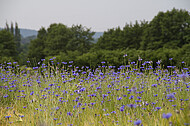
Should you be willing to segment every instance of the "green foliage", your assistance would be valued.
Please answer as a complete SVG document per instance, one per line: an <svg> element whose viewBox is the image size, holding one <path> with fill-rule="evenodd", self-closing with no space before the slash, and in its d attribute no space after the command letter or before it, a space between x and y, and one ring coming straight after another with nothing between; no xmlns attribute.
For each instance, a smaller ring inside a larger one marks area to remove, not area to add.
<svg viewBox="0 0 190 126"><path fill-rule="evenodd" d="M74 51L76 50L82 53L83 55L83 53L87 53L88 52L90 48L93 43L92 44L94 32L91 32L90 29L87 28L82 26L83 25L73 25L71 28L72 35L70 40L69 41L67 45L67 50Z"/></svg>
<svg viewBox="0 0 190 126"><path fill-rule="evenodd" d="M5 30L1 30L0 33L0 57L1 57L0 61L2 62L4 56L5 57L10 58L16 60L16 53L17 55L16 46L16 42L15 44L13 36L9 31Z"/></svg>
<svg viewBox="0 0 190 126"><path fill-rule="evenodd" d="M46 56L44 51L46 38L47 34L46 30L44 30L46 29L42 27L38 32L38 34L37 38L31 41L29 47L29 51L28 56L29 58L33 58L35 57L37 61L39 61L44 58L46 57L44 56Z"/></svg>
<svg viewBox="0 0 190 126"><path fill-rule="evenodd" d="M83 25L74 25L70 28L60 23L61 24L51 24L49 28L46 30L45 28L41 28L38 32L38 35L36 39L31 41L29 48L29 52L28 56L30 59L35 57L36 61L40 61L40 60L45 58L46 57L53 57L53 56L57 57L57 56L62 58L63 59L57 58L61 61L62 60L67 61L75 59L78 56L88 52L90 49L93 43L92 44L93 39L92 37L94 34L94 32L91 32L90 29L87 28L82 26Z"/></svg>
<svg viewBox="0 0 190 126"><path fill-rule="evenodd" d="M131 49L139 49L140 47L140 42L142 41L142 37L144 30L147 26L147 22L142 20L140 25L137 20L133 26L131 22L130 26L129 24L126 24L122 31L119 27L115 29L109 29L108 31L104 32L103 36L99 38L99 39L95 47L96 48L109 50L124 49L128 48Z"/></svg>
<svg viewBox="0 0 190 126"><path fill-rule="evenodd" d="M144 32L143 39L141 45L141 49L151 49L153 50L164 47L168 48L172 48L181 47L185 44L189 43L187 37L188 39L189 33L188 35L190 24L190 16L188 11L182 10L178 10L174 8L172 11L163 12L159 12L157 16L154 17L152 21L151 20L148 26Z"/></svg>
<svg viewBox="0 0 190 126"><path fill-rule="evenodd" d="M68 27L62 24L51 24L49 28L47 30L47 37L45 43L45 47L44 51L47 56L52 56L57 55L61 52L66 52L66 46L68 42L71 37L71 33L70 29L66 28Z"/></svg>
<svg viewBox="0 0 190 126"><path fill-rule="evenodd" d="M103 36L100 37L95 47L95 49L100 49L113 50L118 49L120 44L122 41L120 38L121 38L121 34L122 34L121 30L119 27L115 29L109 29L108 31L104 32Z"/></svg>
<svg viewBox="0 0 190 126"><path fill-rule="evenodd" d="M12 21L11 23L11 28L9 28L9 26L7 22L6 23L6 27L1 32L1 43L0 41L1 45L0 44L1 51L2 53L0 54L2 57L6 57L17 61L19 60L23 60L22 59L20 59L24 57L20 57L23 50L22 50L20 29L19 30L18 25L19 24L15 23L15 27L14 29ZM22 56L24 56L23 54ZM26 55L25 56L26 58Z"/></svg>
<svg viewBox="0 0 190 126"><path fill-rule="evenodd" d="M178 58L186 62L186 64L188 64L189 66L190 62L190 44L186 44L180 49L179 56Z"/></svg>

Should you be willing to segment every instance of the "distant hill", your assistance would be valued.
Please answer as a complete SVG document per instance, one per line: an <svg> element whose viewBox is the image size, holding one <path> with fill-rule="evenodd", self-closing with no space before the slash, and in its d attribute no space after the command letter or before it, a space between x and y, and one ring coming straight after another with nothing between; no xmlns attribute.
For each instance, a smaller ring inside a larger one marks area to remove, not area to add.
<svg viewBox="0 0 190 126"><path fill-rule="evenodd" d="M94 36L93 35L94 39L96 39L100 38L103 34L103 32L96 32Z"/></svg>
<svg viewBox="0 0 190 126"><path fill-rule="evenodd" d="M103 32L96 32L93 37L94 39L93 43L96 43L98 40L103 34Z"/></svg>
<svg viewBox="0 0 190 126"><path fill-rule="evenodd" d="M33 36L37 36L38 32L39 31L28 29L20 29L20 31L21 35L25 38L26 37ZM97 39L103 35L103 32L96 32L94 36L93 35L94 39Z"/></svg>
<svg viewBox="0 0 190 126"><path fill-rule="evenodd" d="M23 38L25 38L31 36L37 36L38 32L39 31L28 29L26 29L20 28L20 33ZM1 31L3 28L0 28Z"/></svg>
<svg viewBox="0 0 190 126"><path fill-rule="evenodd" d="M29 38L29 40L37 38L34 36L37 36L38 32L38 31L30 29L28 29L20 28L20 32L22 37L25 38L27 38L28 40L28 36ZM96 43L99 37L100 38L103 34L103 32L96 32L94 36L93 36L95 41L94 42ZM24 43L27 41L25 40L23 40L23 44ZM0 30L2 29L1 27Z"/></svg>
<svg viewBox="0 0 190 126"><path fill-rule="evenodd" d="M24 37L25 38L26 37L33 36L37 36L38 32L39 31L28 29L22 29L21 27L20 32L23 38Z"/></svg>

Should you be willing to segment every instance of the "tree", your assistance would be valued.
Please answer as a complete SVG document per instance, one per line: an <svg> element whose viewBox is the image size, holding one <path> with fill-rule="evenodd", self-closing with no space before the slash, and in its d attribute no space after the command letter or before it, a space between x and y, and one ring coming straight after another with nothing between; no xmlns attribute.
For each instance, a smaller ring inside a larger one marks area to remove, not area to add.
<svg viewBox="0 0 190 126"><path fill-rule="evenodd" d="M8 31L10 31L8 23L6 21L6 27L4 28Z"/></svg>
<svg viewBox="0 0 190 126"><path fill-rule="evenodd" d="M11 34L15 35L14 34L14 27L12 21L11 23L11 29L10 30Z"/></svg>
<svg viewBox="0 0 190 126"><path fill-rule="evenodd" d="M35 56L36 60L36 61L40 61L40 60L45 58L46 55L45 55L44 51L45 47L45 43L47 35L47 32L45 28L43 26L38 32L37 38L31 41L29 46L29 50L28 57L30 58L34 58Z"/></svg>
<svg viewBox="0 0 190 126"><path fill-rule="evenodd" d="M91 32L90 29L87 28L82 26L83 25L73 25L71 28L72 35L70 40L69 41L67 45L67 50L73 51L78 50L80 52L82 53L80 54L86 53L90 50L91 46L93 43L92 44L93 38L93 34L94 36L95 32Z"/></svg>
<svg viewBox="0 0 190 126"><path fill-rule="evenodd" d="M140 47L140 43L141 43L144 30L147 27L148 23L147 21L141 21L141 23L137 23L139 22L137 20L134 25L131 22L129 26L129 24L125 24L127 25L123 28L123 42L122 46L126 48L133 49L139 49Z"/></svg>
<svg viewBox="0 0 190 126"><path fill-rule="evenodd" d="M134 25L132 23L128 24L126 24L122 31L120 28L120 27L114 29L110 29L106 32L104 32L103 36L99 38L99 39L96 45L96 48L104 49L108 50L123 49L139 49L140 47L140 43L142 40L142 36L145 28L146 28L148 24L149 23L145 21L141 21L139 24L137 20Z"/></svg>
<svg viewBox="0 0 190 126"><path fill-rule="evenodd" d="M159 12L157 16L155 16L151 22L150 22L143 35L143 40L141 44L141 49L151 49L153 50L164 47L166 48L170 47L171 48L182 47L183 45L188 43L189 42L185 39L190 35L186 32L189 30L187 30L190 26L190 15L188 11L183 10L179 10L174 8L172 11L163 12Z"/></svg>
<svg viewBox="0 0 190 126"><path fill-rule="evenodd" d="M22 51L21 48L21 42L20 44L21 40L20 28L19 30L18 25L19 24L15 23L15 30L14 34L15 32L14 37L17 49L18 54Z"/></svg>
<svg viewBox="0 0 190 126"><path fill-rule="evenodd" d="M119 48L122 46L120 46L123 41L122 36L122 31L119 26L118 28L108 29L108 31L104 32L103 36L102 36L99 38L95 48L110 50L114 50Z"/></svg>
<svg viewBox="0 0 190 126"><path fill-rule="evenodd" d="M53 56L57 55L61 52L65 52L67 51L67 47L66 47L68 42L71 38L71 36L72 34L70 29L66 26L60 23L58 24L51 24L49 28L47 30L47 40L45 42L45 54L47 54L49 56Z"/></svg>
<svg viewBox="0 0 190 126"><path fill-rule="evenodd" d="M5 29L3 30L1 30L0 33L0 55L1 59L3 57L13 58L12 59L16 60L17 54L16 56L17 52L16 49L16 45L14 41L13 35L8 31Z"/></svg>

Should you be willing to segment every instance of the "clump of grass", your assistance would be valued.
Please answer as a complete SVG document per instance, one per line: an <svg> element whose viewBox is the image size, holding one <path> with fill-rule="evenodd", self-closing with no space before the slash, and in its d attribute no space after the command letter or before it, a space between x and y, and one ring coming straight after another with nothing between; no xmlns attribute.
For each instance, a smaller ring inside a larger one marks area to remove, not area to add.
<svg viewBox="0 0 190 126"><path fill-rule="evenodd" d="M25 68L19 71L19 65L1 65L0 72L0 98L1 102L0 119L0 124L5 125L11 124L18 125L82 125L86 126L91 125L140 125L180 125L189 124L190 111L189 92L190 81L189 74L189 68L187 67L179 69L173 66L169 66L168 69L163 69L160 63L156 68L152 68L152 62L147 61L143 63L139 62L138 63L132 62L127 65L121 66L117 69L112 66L104 66L103 64L93 71L87 67L78 68L64 62L60 65L57 66L52 62L47 65L43 63L41 66L30 68Z"/></svg>

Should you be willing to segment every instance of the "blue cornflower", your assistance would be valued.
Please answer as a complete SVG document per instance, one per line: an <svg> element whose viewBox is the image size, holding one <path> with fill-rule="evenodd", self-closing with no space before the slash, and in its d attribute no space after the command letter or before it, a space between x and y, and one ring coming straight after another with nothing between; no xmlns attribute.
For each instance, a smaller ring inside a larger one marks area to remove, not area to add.
<svg viewBox="0 0 190 126"><path fill-rule="evenodd" d="M62 64L67 64L67 62L62 62Z"/></svg>
<svg viewBox="0 0 190 126"><path fill-rule="evenodd" d="M72 113L71 112L67 112L67 115L72 116Z"/></svg>
<svg viewBox="0 0 190 126"><path fill-rule="evenodd" d="M100 62L103 64L106 62L104 61Z"/></svg>
<svg viewBox="0 0 190 126"><path fill-rule="evenodd" d="M5 94L7 95L3 96L5 98L6 98L10 95Z"/></svg>
<svg viewBox="0 0 190 126"><path fill-rule="evenodd" d="M121 106L120 111L124 111L124 108L122 107Z"/></svg>
<svg viewBox="0 0 190 126"><path fill-rule="evenodd" d="M190 123L184 123L184 125L188 125L186 126L190 125Z"/></svg>
<svg viewBox="0 0 190 126"><path fill-rule="evenodd" d="M141 99L141 97L137 96L138 99Z"/></svg>
<svg viewBox="0 0 190 126"><path fill-rule="evenodd" d="M112 111L111 113L116 113L116 111Z"/></svg>
<svg viewBox="0 0 190 126"><path fill-rule="evenodd" d="M186 73L184 73L177 76L182 79L184 81L186 81L184 80L190 76Z"/></svg>
<svg viewBox="0 0 190 126"><path fill-rule="evenodd" d="M130 96L129 99L133 99L134 97L135 96Z"/></svg>
<svg viewBox="0 0 190 126"><path fill-rule="evenodd" d="M167 94L167 99L174 99L175 97L173 93L169 94Z"/></svg>
<svg viewBox="0 0 190 126"><path fill-rule="evenodd" d="M25 116L23 115L19 115L19 117L23 118Z"/></svg>
<svg viewBox="0 0 190 126"><path fill-rule="evenodd" d="M9 118L8 119L12 116L5 116L5 118Z"/></svg>
<svg viewBox="0 0 190 126"><path fill-rule="evenodd" d="M154 107L158 110L160 110L162 108L160 107Z"/></svg>
<svg viewBox="0 0 190 126"><path fill-rule="evenodd" d="M152 87L157 87L157 84L152 84Z"/></svg>
<svg viewBox="0 0 190 126"><path fill-rule="evenodd" d="M165 114L164 112L163 117L164 118L168 119L173 115L170 113Z"/></svg>
<svg viewBox="0 0 190 126"><path fill-rule="evenodd" d="M33 91L29 94L32 95L34 94L34 91Z"/></svg>
<svg viewBox="0 0 190 126"><path fill-rule="evenodd" d="M105 116L109 116L109 113L108 113L106 114L105 115Z"/></svg>
<svg viewBox="0 0 190 126"><path fill-rule="evenodd" d="M142 121L140 120L138 120L134 122L134 126L135 125L139 126L140 125Z"/></svg>
<svg viewBox="0 0 190 126"><path fill-rule="evenodd" d="M74 62L73 61L69 61L70 64Z"/></svg>
<svg viewBox="0 0 190 126"><path fill-rule="evenodd" d="M136 108L137 105L135 104L128 104L127 106L130 108Z"/></svg>
<svg viewBox="0 0 190 126"><path fill-rule="evenodd" d="M135 100L135 102L141 102L141 100Z"/></svg>
<svg viewBox="0 0 190 126"><path fill-rule="evenodd" d="M33 67L33 71L34 70L38 69L38 67Z"/></svg>
<svg viewBox="0 0 190 126"><path fill-rule="evenodd" d="M117 97L117 100L121 100L122 98L123 97L119 97L118 99Z"/></svg>
<svg viewBox="0 0 190 126"><path fill-rule="evenodd" d="M156 97L159 95L157 94L155 95L153 96Z"/></svg>
<svg viewBox="0 0 190 126"><path fill-rule="evenodd" d="M123 57L127 57L127 54L124 54Z"/></svg>
<svg viewBox="0 0 190 126"><path fill-rule="evenodd" d="M6 64L10 65L13 63L10 62Z"/></svg>
<svg viewBox="0 0 190 126"><path fill-rule="evenodd" d="M54 118L54 120L57 120L59 118Z"/></svg>

